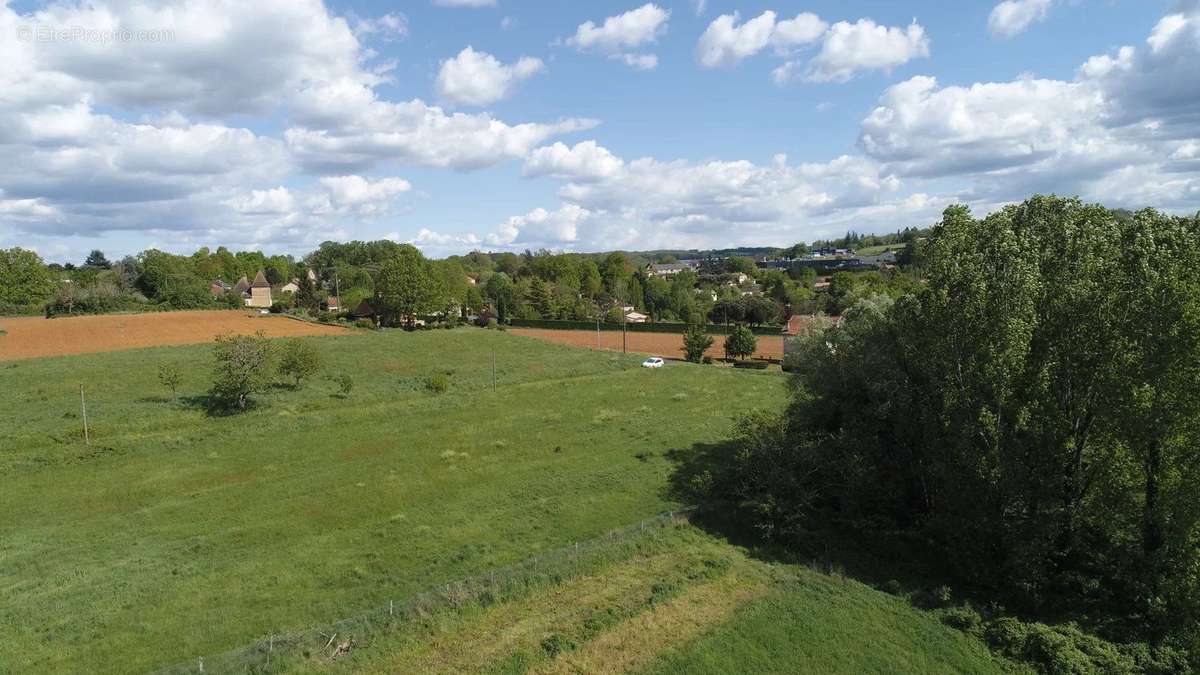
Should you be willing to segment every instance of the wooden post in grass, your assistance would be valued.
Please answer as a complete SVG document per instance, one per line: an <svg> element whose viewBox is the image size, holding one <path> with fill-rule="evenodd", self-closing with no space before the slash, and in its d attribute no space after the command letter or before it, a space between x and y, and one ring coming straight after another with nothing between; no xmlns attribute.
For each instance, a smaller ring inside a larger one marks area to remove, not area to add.
<svg viewBox="0 0 1200 675"><path fill-rule="evenodd" d="M86 405L84 394L84 388L81 383L79 387L81 403L81 409L84 428L85 444L90 447L90 434L89 432Z"/></svg>
<svg viewBox="0 0 1200 675"><path fill-rule="evenodd" d="M204 673L204 660L202 656L198 657L199 671L200 673Z"/></svg>
<svg viewBox="0 0 1200 675"><path fill-rule="evenodd" d="M493 391L495 392L497 388L496 367L496 357L495 348L493 345L492 352L492 369Z"/></svg>

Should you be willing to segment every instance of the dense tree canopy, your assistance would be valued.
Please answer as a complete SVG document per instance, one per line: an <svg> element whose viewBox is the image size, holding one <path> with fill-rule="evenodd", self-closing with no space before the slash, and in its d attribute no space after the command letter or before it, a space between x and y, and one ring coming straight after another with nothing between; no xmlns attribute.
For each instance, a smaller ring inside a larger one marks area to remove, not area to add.
<svg viewBox="0 0 1200 675"><path fill-rule="evenodd" d="M32 251L20 248L0 249L0 305L19 306L36 306L46 301L55 290L54 279L39 256Z"/></svg>
<svg viewBox="0 0 1200 675"><path fill-rule="evenodd" d="M895 299L884 293L861 297L845 311L843 324L800 340L792 362L795 394L786 415L761 417L743 424L741 449L729 458L709 495L734 501L765 534L800 546L824 528L919 534L957 579L985 587L1023 611L1085 618L1112 638L1139 637L1195 650L1200 613L1200 227L1200 222L1148 210L1128 215L1068 199L1038 197L977 220L963 206L948 209L922 249L927 284Z"/></svg>

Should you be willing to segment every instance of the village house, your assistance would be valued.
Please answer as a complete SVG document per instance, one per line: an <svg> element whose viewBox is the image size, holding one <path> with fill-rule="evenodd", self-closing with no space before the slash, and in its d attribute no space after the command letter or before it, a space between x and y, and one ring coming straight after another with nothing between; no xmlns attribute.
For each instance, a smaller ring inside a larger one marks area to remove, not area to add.
<svg viewBox="0 0 1200 675"><path fill-rule="evenodd" d="M267 280L263 271L259 270L254 280L250 285L249 292L249 296L246 300L246 306L260 308L269 308L273 304L271 286Z"/></svg>
<svg viewBox="0 0 1200 675"><path fill-rule="evenodd" d="M278 292L282 294L285 293L290 293L294 294L299 292L300 287L298 279L293 279L279 287Z"/></svg>
<svg viewBox="0 0 1200 675"><path fill-rule="evenodd" d="M647 276L656 277L670 277L685 271L698 269L699 265L699 261L681 261L674 263L669 263L657 264L651 263L646 266L646 272Z"/></svg>

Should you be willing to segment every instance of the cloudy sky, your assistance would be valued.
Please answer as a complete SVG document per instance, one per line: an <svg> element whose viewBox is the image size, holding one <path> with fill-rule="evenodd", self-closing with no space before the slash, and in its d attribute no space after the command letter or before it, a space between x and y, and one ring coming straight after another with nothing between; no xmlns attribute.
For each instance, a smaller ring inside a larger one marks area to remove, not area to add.
<svg viewBox="0 0 1200 675"><path fill-rule="evenodd" d="M0 0L0 247L26 245L52 260L76 260L97 246L114 257L153 246L179 252L220 245L302 254L324 240L389 238L414 242L434 257L471 250L674 248L793 243L842 233L931 224L947 203L966 202L980 214L1038 191L1070 194L1119 206L1195 212L1200 199L1200 0L802 1L659 0L653 3L496 0L410 0L406 2L291 0L104 0L50 3Z"/></svg>

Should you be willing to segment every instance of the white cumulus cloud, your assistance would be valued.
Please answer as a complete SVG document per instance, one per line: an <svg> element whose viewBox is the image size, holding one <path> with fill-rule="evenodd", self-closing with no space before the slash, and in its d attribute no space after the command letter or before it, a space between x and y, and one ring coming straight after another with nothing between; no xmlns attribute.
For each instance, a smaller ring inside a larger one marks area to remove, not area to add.
<svg viewBox="0 0 1200 675"><path fill-rule="evenodd" d="M518 83L543 71L545 67L540 58L522 57L511 65L502 63L492 55L467 46L454 58L444 60L441 64L435 85L438 95L443 98L461 104L477 106L486 106L509 96Z"/></svg>
<svg viewBox="0 0 1200 675"><path fill-rule="evenodd" d="M599 25L592 21L588 21L578 26L575 34L565 40L565 44L584 52L597 52L621 61L637 69L648 70L658 65L656 55L630 51L641 49L656 42L667 31L670 12L653 3L648 3L640 7L618 15L608 17Z"/></svg>
<svg viewBox="0 0 1200 675"><path fill-rule="evenodd" d="M993 36L1004 38L1011 37L1023 32L1035 23L1046 20L1053 0L1004 0L993 7L988 19L988 28Z"/></svg>

